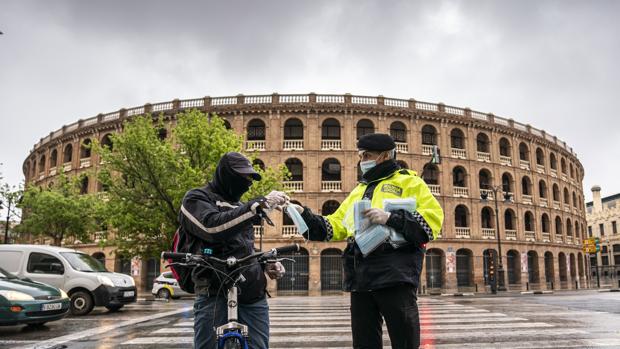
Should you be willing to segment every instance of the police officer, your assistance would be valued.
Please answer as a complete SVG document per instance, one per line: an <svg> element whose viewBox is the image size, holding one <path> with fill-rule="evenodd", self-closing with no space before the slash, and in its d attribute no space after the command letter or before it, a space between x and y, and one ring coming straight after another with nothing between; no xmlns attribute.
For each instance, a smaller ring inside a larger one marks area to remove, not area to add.
<svg viewBox="0 0 620 349"><path fill-rule="evenodd" d="M343 255L344 277L343 288L350 293L353 348L382 348L382 323L385 318L392 348L401 349L419 348L420 342L420 331L416 292L425 252L425 244L437 237L443 222L443 210L422 179L413 171L401 169L395 160L395 143L391 136L384 134L369 134L360 138L357 144L361 170L363 174L361 181L333 214L326 216L314 215L308 207L294 206L302 215L309 227L306 238L317 241L339 241L347 239L348 243ZM372 223L385 225L402 234L408 243L396 249L387 241L365 257L356 244L352 212L354 203L362 199L371 200L371 208L363 212ZM416 211L399 210L389 212L383 211L383 200L398 198L416 198Z"/></svg>
<svg viewBox="0 0 620 349"><path fill-rule="evenodd" d="M253 225L260 223L261 210L272 209L285 204L289 199L285 192L273 191L264 197L259 197L244 203L240 202L241 196L248 191L253 181L261 181L261 176L253 168L249 160L238 152L228 152L220 159L212 181L204 187L190 190L183 199L180 216L181 226L192 238L193 250L200 251L207 247L213 251L213 256L223 259L232 256L240 258L254 253L254 238ZM269 340L269 308L266 298L266 280L264 272L272 279L281 277L284 273L284 269L280 263L268 264L263 271L261 264L257 262L245 268L242 274L246 280L239 284L239 321L249 326L250 349L267 349ZM208 269L192 275L197 296L194 305L194 348L216 348L215 328L227 322L226 290L221 287L221 277Z"/></svg>

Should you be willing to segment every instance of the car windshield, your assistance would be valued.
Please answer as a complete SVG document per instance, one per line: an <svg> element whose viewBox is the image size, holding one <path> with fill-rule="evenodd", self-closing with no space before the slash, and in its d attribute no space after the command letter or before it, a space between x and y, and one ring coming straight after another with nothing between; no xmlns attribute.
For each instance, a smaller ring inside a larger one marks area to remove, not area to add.
<svg viewBox="0 0 620 349"><path fill-rule="evenodd" d="M1 268L0 269L0 279L15 279L18 277L14 275Z"/></svg>
<svg viewBox="0 0 620 349"><path fill-rule="evenodd" d="M74 252L61 252L61 253L75 270L85 272L107 272L106 268L96 259L86 254Z"/></svg>

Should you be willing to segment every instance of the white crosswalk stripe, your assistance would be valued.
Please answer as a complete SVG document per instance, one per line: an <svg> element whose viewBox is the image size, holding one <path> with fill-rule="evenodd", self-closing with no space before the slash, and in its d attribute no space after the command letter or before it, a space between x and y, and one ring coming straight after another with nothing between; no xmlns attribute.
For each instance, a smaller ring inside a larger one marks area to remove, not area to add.
<svg viewBox="0 0 620 349"><path fill-rule="evenodd" d="M564 309L537 307L517 309L505 313L457 303L448 299L421 298L419 302L422 344L421 348L431 349L482 348L545 348L620 347L620 335L616 338L597 338L582 327L566 325L556 320L560 317L583 313L583 311L572 311ZM319 298L287 297L279 297L270 300L270 349L351 348L351 337L349 303L348 297L323 297ZM193 318L184 318L164 327L154 329L149 333L126 341L121 344L126 347L145 345L156 347L190 347L193 342ZM390 348L389 336L384 324L383 330L384 348ZM507 300L504 309L510 309L510 300ZM501 304L499 299L493 306Z"/></svg>

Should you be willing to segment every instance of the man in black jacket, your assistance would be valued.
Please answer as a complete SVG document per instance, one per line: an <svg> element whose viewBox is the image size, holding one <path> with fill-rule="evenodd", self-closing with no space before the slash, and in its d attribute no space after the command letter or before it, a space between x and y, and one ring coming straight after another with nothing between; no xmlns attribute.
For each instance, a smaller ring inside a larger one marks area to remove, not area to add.
<svg viewBox="0 0 620 349"><path fill-rule="evenodd" d="M260 180L261 176L254 170L249 160L240 153L231 152L225 154L219 161L213 180L204 187L190 190L183 199L180 216L181 228L195 238L192 245L195 254L207 248L211 250L214 257L225 259L230 256L240 258L254 253L254 239L253 224L259 224L262 210L275 208L286 203L289 199L286 193L274 191L264 197L255 198L245 203L240 203L240 198L250 187L253 180ZM226 292L213 271L206 269L193 274L197 297L194 304L195 349L215 348L216 341L214 328L227 322ZM256 262L241 272L246 281L239 284L240 293L238 297L239 305L238 311L239 321L249 326L250 346L253 348L268 349L269 331L269 316L266 296L266 280L263 268ZM266 271L271 278L281 277L284 271L282 266L278 263L268 266Z"/></svg>

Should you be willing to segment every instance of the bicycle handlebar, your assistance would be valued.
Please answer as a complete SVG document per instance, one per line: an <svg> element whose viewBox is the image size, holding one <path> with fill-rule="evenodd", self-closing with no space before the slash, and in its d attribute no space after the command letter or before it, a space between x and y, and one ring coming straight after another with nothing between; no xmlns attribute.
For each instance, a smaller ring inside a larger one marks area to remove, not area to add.
<svg viewBox="0 0 620 349"><path fill-rule="evenodd" d="M208 255L194 255L189 253L167 252L162 252L161 257L162 259L169 260L173 262L187 262L198 259L205 262L216 262L220 264L226 264L230 266L241 264L248 260L262 257L266 255L270 257L275 257L279 254L294 252L298 252L300 248L299 244L294 244L272 249L268 251L260 252L238 259L232 257L224 260Z"/></svg>
<svg viewBox="0 0 620 349"><path fill-rule="evenodd" d="M161 257L162 259L166 260L179 261L183 261L191 257L191 254L186 253L170 252L162 252Z"/></svg>

